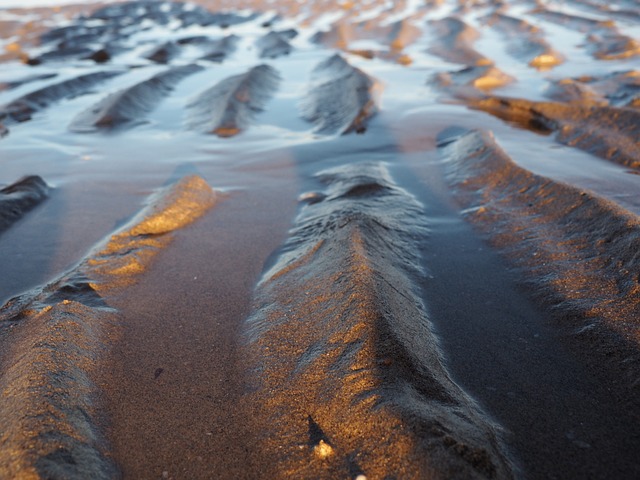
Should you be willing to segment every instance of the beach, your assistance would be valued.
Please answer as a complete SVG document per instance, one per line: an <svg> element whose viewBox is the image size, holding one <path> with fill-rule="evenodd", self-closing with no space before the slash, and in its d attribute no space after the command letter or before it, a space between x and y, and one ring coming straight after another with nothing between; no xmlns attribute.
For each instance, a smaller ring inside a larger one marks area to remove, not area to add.
<svg viewBox="0 0 640 480"><path fill-rule="evenodd" d="M640 4L635 0L506 1L333 1L60 2L0 3L0 361L0 479L288 479L632 479L640 477L640 254Z"/></svg>

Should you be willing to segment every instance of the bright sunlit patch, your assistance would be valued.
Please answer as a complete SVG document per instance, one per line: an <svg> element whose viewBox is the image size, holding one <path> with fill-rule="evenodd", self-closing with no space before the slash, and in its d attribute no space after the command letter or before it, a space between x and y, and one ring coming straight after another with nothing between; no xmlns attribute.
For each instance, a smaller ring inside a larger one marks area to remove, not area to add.
<svg viewBox="0 0 640 480"><path fill-rule="evenodd" d="M551 67L562 63L562 59L556 55L550 54L541 54L534 58L530 63L531 67L543 69Z"/></svg>
<svg viewBox="0 0 640 480"><path fill-rule="evenodd" d="M317 457L323 460L334 454L334 449L327 443L323 440L319 440L321 441L314 447L314 452Z"/></svg>

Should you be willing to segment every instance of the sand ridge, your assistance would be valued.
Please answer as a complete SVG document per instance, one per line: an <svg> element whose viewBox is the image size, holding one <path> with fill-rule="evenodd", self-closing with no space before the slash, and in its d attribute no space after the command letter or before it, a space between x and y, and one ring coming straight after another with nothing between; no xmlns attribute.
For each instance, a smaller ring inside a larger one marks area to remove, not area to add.
<svg viewBox="0 0 640 480"><path fill-rule="evenodd" d="M0 443L0 475L6 478L113 478L119 476L118 468L109 454L108 445L101 430L98 404L100 393L92 377L110 343L117 339L119 326L116 311L108 306L108 290L125 287L150 264L152 258L170 239L167 235L201 217L215 202L215 194L202 178L191 175L161 192L144 211L127 226L113 236L75 268L50 284L11 300L0 309L1 320L4 328L14 327L0 382L3 400L0 411L3 427Z"/></svg>
<svg viewBox="0 0 640 480"><path fill-rule="evenodd" d="M357 473L373 478L400 476L404 478L512 478L513 468L500 443L500 430L450 378L412 278L425 274L415 267L420 264L415 242L427 232L420 203L395 185L382 164L357 164L318 173L327 190L302 210L281 257L261 280L256 293L256 310L247 320L245 355L249 358L253 381L248 399L257 431L262 431L261 454L275 460L273 476L280 478L344 478ZM389 462L394 458L403 458L400 464Z"/></svg>

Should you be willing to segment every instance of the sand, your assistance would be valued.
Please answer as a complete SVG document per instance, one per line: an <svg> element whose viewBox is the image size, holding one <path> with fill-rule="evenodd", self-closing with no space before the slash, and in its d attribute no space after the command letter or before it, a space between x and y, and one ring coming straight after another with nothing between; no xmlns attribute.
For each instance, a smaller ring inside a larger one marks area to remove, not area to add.
<svg viewBox="0 0 640 480"><path fill-rule="evenodd" d="M638 72L639 4L634 0L608 4L587 1L553 2L281 2L199 0L196 6L147 1L106 6L87 3L0 9L0 184L0 478L108 479L311 478L385 479L636 478L640 475L639 328L639 219Z"/></svg>

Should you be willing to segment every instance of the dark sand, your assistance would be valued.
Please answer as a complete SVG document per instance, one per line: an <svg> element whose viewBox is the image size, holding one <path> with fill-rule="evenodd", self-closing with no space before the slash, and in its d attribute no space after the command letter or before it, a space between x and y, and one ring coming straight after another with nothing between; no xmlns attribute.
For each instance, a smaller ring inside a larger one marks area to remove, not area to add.
<svg viewBox="0 0 640 480"><path fill-rule="evenodd" d="M640 3L630 0L611 5L573 0L562 4L523 2L460 4L453 2L287 2L266 6L262 1L197 1L208 10L152 2L97 13L92 20L71 21L75 14L96 12L96 4L0 12L0 162L3 187L32 174L26 189L0 189L0 438L0 478L111 479L322 478L380 479L429 478L634 479L640 477L639 327L639 242L638 49ZM161 195L182 179L185 201Z"/></svg>

